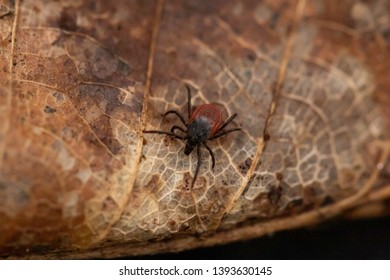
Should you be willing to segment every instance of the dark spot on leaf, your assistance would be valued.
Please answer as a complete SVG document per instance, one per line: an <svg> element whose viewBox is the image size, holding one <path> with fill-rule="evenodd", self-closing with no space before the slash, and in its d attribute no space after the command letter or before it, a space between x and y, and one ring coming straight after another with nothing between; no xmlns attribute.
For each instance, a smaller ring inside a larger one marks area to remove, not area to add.
<svg viewBox="0 0 390 280"><path fill-rule="evenodd" d="M94 144L99 145L99 142L101 142L109 149L111 153L115 155L118 154L122 147L118 140L113 137L112 133L112 129L109 118L106 116L101 116L101 117L95 120L89 124L91 128L96 136L96 137L92 136L86 136L91 143L96 143ZM99 138L97 139L96 139L97 136Z"/></svg>
<svg viewBox="0 0 390 280"><path fill-rule="evenodd" d="M171 231L177 231L178 227L178 225L176 221L175 220L171 220L168 222L168 226Z"/></svg>
<svg viewBox="0 0 390 280"><path fill-rule="evenodd" d="M191 191L191 187L192 179L191 175L188 172L184 174L183 178L183 182L182 191L186 192L190 192Z"/></svg>
<svg viewBox="0 0 390 280"><path fill-rule="evenodd" d="M273 13L273 14L269 22L269 26L271 29L275 28L276 25L279 19L280 15L279 13Z"/></svg>
<svg viewBox="0 0 390 280"><path fill-rule="evenodd" d="M334 203L334 199L332 197L328 196L326 196L321 205L321 206L325 206L330 205Z"/></svg>
<svg viewBox="0 0 390 280"><path fill-rule="evenodd" d="M382 34L383 38L387 40L389 40L390 38L390 29L387 29L383 31Z"/></svg>
<svg viewBox="0 0 390 280"><path fill-rule="evenodd" d="M247 56L248 60L252 61L251 62L255 61L256 58L254 54L253 53L249 53Z"/></svg>
<svg viewBox="0 0 390 280"><path fill-rule="evenodd" d="M74 10L64 9L61 14L58 24L61 29L68 31L76 31L77 29L77 25L76 21L77 15L75 11Z"/></svg>
<svg viewBox="0 0 390 280"><path fill-rule="evenodd" d="M115 207L116 209L117 205L114 200L110 197L106 197L103 202L102 209L104 211L112 211Z"/></svg>
<svg viewBox="0 0 390 280"><path fill-rule="evenodd" d="M293 200L288 204L287 208L289 208L289 209L294 211L298 210L297 208L303 205L303 199L299 198Z"/></svg>
<svg viewBox="0 0 390 280"><path fill-rule="evenodd" d="M52 97L55 97L57 102L59 102L63 100L64 99L63 94L58 92L54 92L52 95L54 96Z"/></svg>
<svg viewBox="0 0 390 280"><path fill-rule="evenodd" d="M282 181L283 180L283 176L282 173L278 172L276 172L275 176L278 181Z"/></svg>
<svg viewBox="0 0 390 280"><path fill-rule="evenodd" d="M156 175L153 175L151 179L149 181L145 186L145 190L150 191L148 192L154 193L158 190L161 184L160 176Z"/></svg>
<svg viewBox="0 0 390 280"><path fill-rule="evenodd" d="M316 196L316 192L315 188L311 187L307 187L303 188L303 197L306 202L313 202L315 200Z"/></svg>
<svg viewBox="0 0 390 280"><path fill-rule="evenodd" d="M263 137L265 138L263 138L265 142L269 141L270 140L270 136L267 132L266 135L265 133Z"/></svg>
<svg viewBox="0 0 390 280"><path fill-rule="evenodd" d="M271 186L270 190L268 194L268 198L269 200L272 205L276 205L279 201L282 195L283 189L281 185L277 185L279 186Z"/></svg>
<svg viewBox="0 0 390 280"><path fill-rule="evenodd" d="M57 111L57 110L48 106L45 106L44 112L47 113L53 113Z"/></svg>
<svg viewBox="0 0 390 280"><path fill-rule="evenodd" d="M9 2L9 6L3 5L5 4L0 5L0 19L4 17L13 15L14 13L14 0L10 0Z"/></svg>
<svg viewBox="0 0 390 280"><path fill-rule="evenodd" d="M171 136L167 136L163 138L163 142L166 147L168 147L170 144L172 137Z"/></svg>
<svg viewBox="0 0 390 280"><path fill-rule="evenodd" d="M241 174L246 174L252 163L252 159L251 158L247 158L245 161L238 166L239 169Z"/></svg>
<svg viewBox="0 0 390 280"><path fill-rule="evenodd" d="M131 74L132 73L132 69L129 64L124 62L125 61L119 60L118 65L118 70L121 74L126 76Z"/></svg>

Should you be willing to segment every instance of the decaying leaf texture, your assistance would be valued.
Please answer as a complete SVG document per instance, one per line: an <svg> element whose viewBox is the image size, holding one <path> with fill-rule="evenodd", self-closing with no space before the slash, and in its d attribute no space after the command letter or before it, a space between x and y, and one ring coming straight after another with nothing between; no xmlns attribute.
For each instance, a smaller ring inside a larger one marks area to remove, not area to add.
<svg viewBox="0 0 390 280"><path fill-rule="evenodd" d="M0 233L0 253L1 257L66 258L110 257L181 250L259 236L271 232L318 223L346 212L364 215L376 205L375 215L387 213L386 201L390 195L388 154L389 82L390 3L386 0L364 1L173 1L4 1L0 5ZM226 117L236 112L238 116L232 125L241 126L243 130L210 142L216 156L216 168L212 170L207 151L202 151L204 162L194 188L189 188L197 160L196 155L184 156L184 143L163 135L142 134L143 129L168 129L179 121L171 116L164 119L161 115L170 108L186 113L186 83L192 87L194 104L217 103Z"/></svg>

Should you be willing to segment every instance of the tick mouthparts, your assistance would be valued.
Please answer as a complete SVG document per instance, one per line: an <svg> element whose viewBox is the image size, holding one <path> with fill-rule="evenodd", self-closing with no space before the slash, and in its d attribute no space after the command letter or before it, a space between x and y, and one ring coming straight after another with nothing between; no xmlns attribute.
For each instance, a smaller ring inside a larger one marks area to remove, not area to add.
<svg viewBox="0 0 390 280"><path fill-rule="evenodd" d="M187 155L188 155L192 152L196 145L192 145L191 143L187 142L185 148L184 152L186 156Z"/></svg>

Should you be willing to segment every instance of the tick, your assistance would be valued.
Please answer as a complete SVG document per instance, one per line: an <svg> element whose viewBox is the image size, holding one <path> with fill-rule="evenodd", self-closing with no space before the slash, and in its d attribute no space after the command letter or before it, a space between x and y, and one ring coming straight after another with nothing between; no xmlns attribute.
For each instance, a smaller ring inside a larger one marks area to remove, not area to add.
<svg viewBox="0 0 390 280"><path fill-rule="evenodd" d="M202 144L207 149L212 160L212 169L214 169L215 163L215 157L212 150L206 141L216 139L231 132L238 131L242 128L235 128L224 130L227 125L238 115L235 113L228 118L225 122L222 122L222 112L216 105L210 104L205 104L198 106L192 113L191 100L191 91L188 85L186 85L188 97L187 109L188 113L188 121L185 120L182 114L175 110L170 110L165 113L164 117L170 114L174 114L179 117L185 128L177 125L173 125L170 130L170 132L157 130L145 130L144 133L164 134L175 137L175 138L186 141L184 152L187 156L196 148L198 160L194 177L191 184L191 188L192 188L197 178L202 162L201 153L200 149ZM180 131L182 135L176 133L176 131Z"/></svg>

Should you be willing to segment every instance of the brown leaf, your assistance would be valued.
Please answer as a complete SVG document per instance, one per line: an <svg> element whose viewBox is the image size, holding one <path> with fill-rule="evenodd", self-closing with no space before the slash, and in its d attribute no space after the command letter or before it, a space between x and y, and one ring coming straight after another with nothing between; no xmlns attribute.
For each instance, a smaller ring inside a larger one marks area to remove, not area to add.
<svg viewBox="0 0 390 280"><path fill-rule="evenodd" d="M390 3L386 0L366 1L178 1L14 1L4 0L0 5L0 120L0 256L7 257L88 258L164 252L223 243L320 222L354 209L356 215L385 213L388 208L374 207L384 202L390 196L388 155L390 147L388 140L389 98ZM203 165L193 188L190 187L197 161L196 153L184 156L184 142L162 135L141 133L145 129L168 130L180 121L171 115L163 119L164 112L173 108L187 115L186 83L191 86L193 94L192 104L217 103L225 118L236 112L238 116L230 127L238 126L244 129L209 142L216 156L216 165L213 171L207 150L202 150Z"/></svg>

